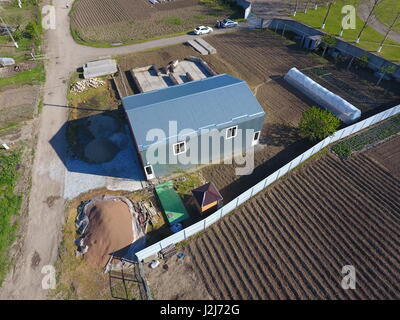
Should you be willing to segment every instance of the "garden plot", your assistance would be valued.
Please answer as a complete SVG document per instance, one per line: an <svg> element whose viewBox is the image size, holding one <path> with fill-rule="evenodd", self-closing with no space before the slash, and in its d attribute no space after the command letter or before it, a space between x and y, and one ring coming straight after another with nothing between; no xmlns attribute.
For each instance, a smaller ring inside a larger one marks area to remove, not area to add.
<svg viewBox="0 0 400 320"><path fill-rule="evenodd" d="M169 2L158 3L154 5L147 0L76 0L71 12L71 29L74 37L82 41L91 42L116 43L140 40L180 33L185 33L199 25L214 25L216 21L228 17L234 18L243 17L243 9L226 3L221 0L177 0Z"/></svg>
<svg viewBox="0 0 400 320"><path fill-rule="evenodd" d="M365 154L377 162L385 168L394 176L400 179L400 136L396 136L391 139L383 143L378 146L367 151Z"/></svg>
<svg viewBox="0 0 400 320"><path fill-rule="evenodd" d="M365 118L379 112L384 108L391 107L400 103L400 87L393 81L383 81L380 86L376 86L377 78L372 75L372 73L360 68L356 70L349 70L339 65L337 67L329 65L310 69L303 72L311 78L334 93L342 97L362 111L362 117Z"/></svg>
<svg viewBox="0 0 400 320"><path fill-rule="evenodd" d="M284 178L250 200L233 213L213 225L186 245L184 251L190 258L199 283L196 287L205 286L209 295L214 299L356 299L396 299L400 298L399 272L400 254L396 249L400 240L398 212L399 213L400 181L389 174L365 155L361 154L344 162L331 155L326 155ZM357 290L344 290L340 287L342 266L350 264L357 269ZM187 276L181 273L179 277Z"/></svg>
<svg viewBox="0 0 400 320"><path fill-rule="evenodd" d="M31 86L27 85L18 88L8 87L0 91L0 130L18 123L32 119L37 111L37 104L39 96L39 86Z"/></svg>

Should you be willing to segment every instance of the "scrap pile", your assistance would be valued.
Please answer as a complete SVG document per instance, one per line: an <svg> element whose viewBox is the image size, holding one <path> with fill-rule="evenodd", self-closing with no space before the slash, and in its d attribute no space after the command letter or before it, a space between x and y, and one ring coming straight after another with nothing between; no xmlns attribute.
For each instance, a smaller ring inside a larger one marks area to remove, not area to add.
<svg viewBox="0 0 400 320"><path fill-rule="evenodd" d="M97 88L102 86L105 85L105 81L102 80L97 78L90 78L92 79L82 80L77 82L71 85L71 91L74 93L80 93L85 91L89 89L90 88Z"/></svg>
<svg viewBox="0 0 400 320"><path fill-rule="evenodd" d="M149 224L152 226L156 224L159 217L159 213L151 202L147 202L141 201L142 202L133 203L133 209L137 214L138 220L142 228L142 230L146 230L147 228L147 224Z"/></svg>

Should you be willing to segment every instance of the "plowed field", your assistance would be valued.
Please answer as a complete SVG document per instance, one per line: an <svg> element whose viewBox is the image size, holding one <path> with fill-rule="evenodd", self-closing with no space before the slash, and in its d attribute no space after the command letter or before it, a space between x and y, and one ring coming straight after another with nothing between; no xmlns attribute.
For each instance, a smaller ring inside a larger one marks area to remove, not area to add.
<svg viewBox="0 0 400 320"><path fill-rule="evenodd" d="M242 17L241 9L234 7L229 7L219 0L209 0L205 1L193 0L177 0L169 2L159 3L153 5L147 0L76 0L71 15L71 28L80 39L89 42L105 42L112 43L146 39L158 36L162 36L182 32L193 29L196 25L214 25L216 21L228 16L237 17Z"/></svg>
<svg viewBox="0 0 400 320"><path fill-rule="evenodd" d="M297 171L247 202L232 214L217 223L187 245L185 250L191 256L197 277L206 285L208 293L215 299L400 299L400 213L400 181L394 177L364 154L360 154L344 162L329 154ZM341 288L342 275L341 270L344 265L353 265L356 270L356 290L345 290Z"/></svg>

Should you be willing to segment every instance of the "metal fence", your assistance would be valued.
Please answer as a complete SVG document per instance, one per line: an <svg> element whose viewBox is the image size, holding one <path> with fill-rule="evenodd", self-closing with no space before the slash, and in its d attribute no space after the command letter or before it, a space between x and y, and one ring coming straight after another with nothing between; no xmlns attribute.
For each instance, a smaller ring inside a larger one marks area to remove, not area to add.
<svg viewBox="0 0 400 320"><path fill-rule="evenodd" d="M396 114L400 113L400 105L377 114L338 131L334 134L326 138L291 161L246 191L241 194L233 200L208 217L148 247L136 253L136 255L140 261L154 255L167 246L186 240L197 233L205 230L211 225L221 219L222 217L231 212L243 203L273 183L300 164L332 143L349 136L372 125L388 118Z"/></svg>

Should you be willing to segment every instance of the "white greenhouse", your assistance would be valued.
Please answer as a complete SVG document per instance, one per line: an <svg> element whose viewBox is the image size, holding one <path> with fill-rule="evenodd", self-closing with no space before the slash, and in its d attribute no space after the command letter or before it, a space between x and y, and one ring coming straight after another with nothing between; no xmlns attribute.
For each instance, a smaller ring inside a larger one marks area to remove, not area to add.
<svg viewBox="0 0 400 320"><path fill-rule="evenodd" d="M284 78L290 84L320 105L322 107L330 111L346 124L352 123L358 120L361 116L361 111L357 108L339 96L333 93L316 82L301 72L296 68L291 68Z"/></svg>

